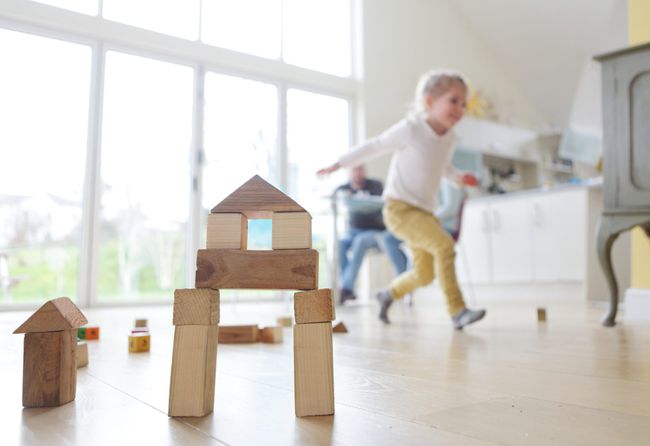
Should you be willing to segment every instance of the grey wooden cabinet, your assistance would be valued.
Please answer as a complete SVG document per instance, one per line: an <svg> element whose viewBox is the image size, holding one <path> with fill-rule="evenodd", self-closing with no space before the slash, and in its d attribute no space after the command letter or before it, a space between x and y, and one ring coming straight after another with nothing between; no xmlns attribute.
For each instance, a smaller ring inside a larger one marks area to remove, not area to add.
<svg viewBox="0 0 650 446"><path fill-rule="evenodd" d="M650 238L650 43L613 52L595 57L602 65L603 113L603 139L604 207L599 224L597 243L599 258L609 286L610 298L610 308L603 321L604 326L614 326L617 311L619 290L611 259L611 248L619 234L636 226L641 226Z"/></svg>

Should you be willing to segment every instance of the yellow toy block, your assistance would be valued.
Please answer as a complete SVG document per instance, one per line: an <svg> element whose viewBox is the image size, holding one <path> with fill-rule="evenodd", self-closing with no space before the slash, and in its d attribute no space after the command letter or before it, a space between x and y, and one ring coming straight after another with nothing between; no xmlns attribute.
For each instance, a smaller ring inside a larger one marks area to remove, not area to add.
<svg viewBox="0 0 650 446"><path fill-rule="evenodd" d="M150 349L150 335L146 333L132 333L129 337L129 352L148 352Z"/></svg>

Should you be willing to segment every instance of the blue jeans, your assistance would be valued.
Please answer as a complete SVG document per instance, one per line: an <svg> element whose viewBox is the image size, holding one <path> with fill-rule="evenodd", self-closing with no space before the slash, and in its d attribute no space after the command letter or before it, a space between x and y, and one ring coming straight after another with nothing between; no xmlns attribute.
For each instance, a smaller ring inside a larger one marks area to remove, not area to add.
<svg viewBox="0 0 650 446"><path fill-rule="evenodd" d="M401 241L388 231L355 229L351 228L339 242L339 260L341 280L341 287L353 292L356 278L366 252L370 249L379 249L387 254L393 265L397 274L400 274L406 270L406 256L399 247Z"/></svg>

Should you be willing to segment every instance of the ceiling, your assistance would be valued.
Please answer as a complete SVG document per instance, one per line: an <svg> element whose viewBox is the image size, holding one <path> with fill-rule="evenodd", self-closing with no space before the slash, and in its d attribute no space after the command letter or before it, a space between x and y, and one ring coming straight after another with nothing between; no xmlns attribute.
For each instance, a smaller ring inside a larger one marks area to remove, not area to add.
<svg viewBox="0 0 650 446"><path fill-rule="evenodd" d="M546 120L549 127L562 128L568 124L572 106L580 80L592 56L607 50L624 46L627 40L627 0L451 0L478 38L486 43L494 55L528 97L532 104Z"/></svg>

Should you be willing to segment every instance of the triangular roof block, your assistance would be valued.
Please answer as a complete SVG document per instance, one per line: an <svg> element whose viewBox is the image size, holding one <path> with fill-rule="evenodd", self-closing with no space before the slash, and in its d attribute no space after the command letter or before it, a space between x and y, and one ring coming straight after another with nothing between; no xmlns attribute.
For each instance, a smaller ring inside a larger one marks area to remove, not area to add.
<svg viewBox="0 0 650 446"><path fill-rule="evenodd" d="M241 213L252 219L259 218L271 218L273 212L306 212L306 210L285 194L257 175L255 175L249 180L233 192L211 210L211 213Z"/></svg>
<svg viewBox="0 0 650 446"><path fill-rule="evenodd" d="M43 305L29 318L19 327L14 332L14 334L32 332L48 332L72 329L85 325L88 321L74 303L68 297L61 297L48 301Z"/></svg>

